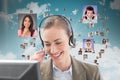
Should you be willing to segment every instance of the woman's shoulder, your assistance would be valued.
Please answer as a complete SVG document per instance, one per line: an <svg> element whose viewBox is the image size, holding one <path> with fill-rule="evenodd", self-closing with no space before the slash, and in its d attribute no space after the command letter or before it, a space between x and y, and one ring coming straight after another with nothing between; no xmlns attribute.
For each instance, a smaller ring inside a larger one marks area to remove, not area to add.
<svg viewBox="0 0 120 80"><path fill-rule="evenodd" d="M91 79L96 80L103 80L98 67L97 65L84 62L79 61L75 59L74 58L74 63L73 64L75 72L81 73L79 72L85 72L85 76L86 75L88 79L93 80Z"/></svg>
<svg viewBox="0 0 120 80"><path fill-rule="evenodd" d="M18 29L18 36L20 37L22 34L22 30L20 29Z"/></svg>
<svg viewBox="0 0 120 80"><path fill-rule="evenodd" d="M84 68L84 69L89 70L93 71L91 70L97 70L98 68L99 67L95 64L92 64L84 62L81 62Z"/></svg>
<svg viewBox="0 0 120 80"><path fill-rule="evenodd" d="M86 62L79 61L76 59L74 59L74 65L76 65L77 63L78 67L81 67L86 70L93 70L98 69L98 66L94 64L90 63L86 63Z"/></svg>
<svg viewBox="0 0 120 80"><path fill-rule="evenodd" d="M42 73L43 78L46 78L44 76L46 75L50 75L52 71L52 65L51 60L49 60L45 62L40 65L41 75Z"/></svg>
<svg viewBox="0 0 120 80"><path fill-rule="evenodd" d="M32 37L36 37L37 36L37 32L39 32L35 29Z"/></svg>
<svg viewBox="0 0 120 80"><path fill-rule="evenodd" d="M51 64L51 60L52 59L48 60L47 61L42 63L40 66L41 70L45 70L49 65L50 68Z"/></svg>

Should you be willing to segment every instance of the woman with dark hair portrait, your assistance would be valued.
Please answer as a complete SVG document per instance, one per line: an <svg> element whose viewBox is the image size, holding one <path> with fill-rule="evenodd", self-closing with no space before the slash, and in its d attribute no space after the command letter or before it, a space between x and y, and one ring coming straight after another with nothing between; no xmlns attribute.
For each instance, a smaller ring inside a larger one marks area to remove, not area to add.
<svg viewBox="0 0 120 80"><path fill-rule="evenodd" d="M40 61L41 64L40 69L41 67L42 80L102 80L98 67L95 65L93 65L76 60L75 58L70 55L70 46L72 47L74 44L73 37L74 37L72 28L69 21L66 17L59 15L52 15L47 17L41 22L39 35L42 42L42 44L44 48L44 50L41 50L34 55L29 58L32 60L36 60ZM43 54L46 53L50 56L50 59L47 61L46 62L42 62L42 54Z"/></svg>
<svg viewBox="0 0 120 80"><path fill-rule="evenodd" d="M87 5L86 10L82 18L82 22L85 23L97 23L97 16L93 7L92 6L88 6Z"/></svg>
<svg viewBox="0 0 120 80"><path fill-rule="evenodd" d="M33 20L31 16L32 15L25 15L22 22L22 26L20 30L18 30L18 36L21 37L35 37L37 33L37 31L33 29L34 23L33 24Z"/></svg>

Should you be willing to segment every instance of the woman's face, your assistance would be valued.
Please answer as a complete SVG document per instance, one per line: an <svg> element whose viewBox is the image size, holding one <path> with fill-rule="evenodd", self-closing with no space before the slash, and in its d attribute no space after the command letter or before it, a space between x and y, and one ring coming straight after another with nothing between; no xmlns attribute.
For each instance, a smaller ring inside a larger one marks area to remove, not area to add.
<svg viewBox="0 0 120 80"><path fill-rule="evenodd" d="M25 28L29 28L31 23L29 17L26 17L24 20L24 24Z"/></svg>
<svg viewBox="0 0 120 80"><path fill-rule="evenodd" d="M66 61L66 60L69 55L69 39L68 35L67 35L65 30L61 28L58 28L58 25L57 28L53 26L51 28L43 30L42 35L41 34L44 44L45 51L49 54L54 62L62 62Z"/></svg>
<svg viewBox="0 0 120 80"><path fill-rule="evenodd" d="M94 17L92 16L94 15L92 10L87 10L87 14L86 15L90 18Z"/></svg>

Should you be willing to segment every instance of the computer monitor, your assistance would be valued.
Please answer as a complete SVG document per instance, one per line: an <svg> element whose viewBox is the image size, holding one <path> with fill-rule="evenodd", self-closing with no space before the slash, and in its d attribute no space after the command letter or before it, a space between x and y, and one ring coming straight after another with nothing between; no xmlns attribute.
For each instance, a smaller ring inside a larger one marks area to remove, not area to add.
<svg viewBox="0 0 120 80"><path fill-rule="evenodd" d="M42 80L41 77L40 69L40 65L38 61L34 61L22 60L0 60L0 80Z"/></svg>

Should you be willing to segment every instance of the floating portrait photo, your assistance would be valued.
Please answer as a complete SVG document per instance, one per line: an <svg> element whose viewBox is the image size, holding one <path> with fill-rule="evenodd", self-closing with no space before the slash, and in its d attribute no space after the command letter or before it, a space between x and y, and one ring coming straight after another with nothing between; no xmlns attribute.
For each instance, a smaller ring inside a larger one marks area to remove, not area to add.
<svg viewBox="0 0 120 80"><path fill-rule="evenodd" d="M37 26L36 28L37 24L37 14L18 14L18 37L36 37L37 35Z"/></svg>
<svg viewBox="0 0 120 80"><path fill-rule="evenodd" d="M93 5L87 5L83 7L83 12L82 19L82 23L93 23L91 24L97 23L97 6Z"/></svg>
<svg viewBox="0 0 120 80"><path fill-rule="evenodd" d="M94 39L83 39L83 46L84 52L90 53L94 53Z"/></svg>

